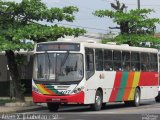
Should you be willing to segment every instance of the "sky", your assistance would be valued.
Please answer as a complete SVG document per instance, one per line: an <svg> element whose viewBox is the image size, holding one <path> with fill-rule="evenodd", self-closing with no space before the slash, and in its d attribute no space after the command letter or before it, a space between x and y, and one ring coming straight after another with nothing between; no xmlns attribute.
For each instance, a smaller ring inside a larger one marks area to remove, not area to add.
<svg viewBox="0 0 160 120"><path fill-rule="evenodd" d="M117 26L115 22L114 24L111 19L107 17L101 18L97 17L92 14L95 10L99 10L101 9L105 10L106 9L110 10L112 9L110 5L110 3L114 3L116 1L114 0L42 0L43 2L47 4L48 7L59 7L72 6L76 6L79 8L79 12L75 14L75 21L71 23L69 22L62 22L57 24L62 25L68 27L77 27L86 29L89 33L108 33L113 32L111 33L116 33L119 31L117 30L112 30L108 28L111 27ZM155 13L151 13L149 17L151 17L160 18L160 0L140 0L141 9L142 8L147 8L154 9ZM127 10L133 9L137 9L137 0L119 0L121 4L122 3L123 3L127 6ZM157 25L157 29L156 32L160 32L160 25ZM12 1L18 2L22 0L9 0ZM56 21L55 23L57 23Z"/></svg>

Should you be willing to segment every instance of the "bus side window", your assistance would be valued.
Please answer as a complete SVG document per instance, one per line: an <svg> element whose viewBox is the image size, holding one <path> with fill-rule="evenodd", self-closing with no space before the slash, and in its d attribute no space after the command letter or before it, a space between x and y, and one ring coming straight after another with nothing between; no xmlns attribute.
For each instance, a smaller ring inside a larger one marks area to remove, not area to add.
<svg viewBox="0 0 160 120"><path fill-rule="evenodd" d="M141 53L141 70L144 71L149 71L150 68L149 63L149 54L147 53Z"/></svg>
<svg viewBox="0 0 160 120"><path fill-rule="evenodd" d="M132 70L130 64L130 52L122 52L122 66L124 71L131 71Z"/></svg>
<svg viewBox="0 0 160 120"><path fill-rule="evenodd" d="M112 71L113 69L113 65L112 58L113 60L113 55L111 50L104 50L104 70L107 71Z"/></svg>
<svg viewBox="0 0 160 120"><path fill-rule="evenodd" d="M94 53L93 49L87 48L85 48L85 56L86 62L85 60L86 66L85 65L86 72L86 79L89 79L94 73Z"/></svg>
<svg viewBox="0 0 160 120"><path fill-rule="evenodd" d="M114 70L117 71L121 71L122 70L121 57L121 51L114 51L113 54L113 60Z"/></svg>
<svg viewBox="0 0 160 120"><path fill-rule="evenodd" d="M140 54L135 52L132 52L131 55L131 70L134 71L140 71Z"/></svg>
<svg viewBox="0 0 160 120"><path fill-rule="evenodd" d="M158 62L157 55L158 54L155 54L151 53L150 56L150 71L158 71L158 65L157 60Z"/></svg>
<svg viewBox="0 0 160 120"><path fill-rule="evenodd" d="M95 49L95 56L96 70L99 71L103 71L103 53L102 49Z"/></svg>

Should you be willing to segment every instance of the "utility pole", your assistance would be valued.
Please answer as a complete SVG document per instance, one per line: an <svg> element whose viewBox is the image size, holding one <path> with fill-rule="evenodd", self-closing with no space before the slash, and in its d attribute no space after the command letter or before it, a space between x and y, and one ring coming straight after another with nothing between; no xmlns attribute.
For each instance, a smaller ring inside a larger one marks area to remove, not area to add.
<svg viewBox="0 0 160 120"><path fill-rule="evenodd" d="M137 4L138 2L138 9L140 9L140 0L138 0Z"/></svg>

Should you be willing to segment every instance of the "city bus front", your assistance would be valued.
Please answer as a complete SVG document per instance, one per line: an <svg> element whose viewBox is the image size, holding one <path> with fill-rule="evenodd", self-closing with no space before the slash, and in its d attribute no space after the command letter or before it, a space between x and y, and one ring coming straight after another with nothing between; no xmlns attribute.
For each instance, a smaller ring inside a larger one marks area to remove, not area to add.
<svg viewBox="0 0 160 120"><path fill-rule="evenodd" d="M82 104L84 103L84 91L83 93L84 85L83 79L84 77L84 62L83 55L80 51L80 44L76 43L61 43L55 42L56 43L51 42L53 43L43 43L37 44L35 49L34 64L33 73L32 88L33 102L38 103L47 103L48 107L50 111L53 111L58 109L59 104L69 104L73 103Z"/></svg>

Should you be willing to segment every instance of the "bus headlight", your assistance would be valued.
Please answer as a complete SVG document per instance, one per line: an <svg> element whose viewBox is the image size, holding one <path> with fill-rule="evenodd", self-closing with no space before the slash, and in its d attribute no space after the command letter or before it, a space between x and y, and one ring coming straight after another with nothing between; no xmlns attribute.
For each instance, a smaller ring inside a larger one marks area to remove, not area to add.
<svg viewBox="0 0 160 120"><path fill-rule="evenodd" d="M37 92L35 93L42 94L40 92L36 87L32 86L32 91Z"/></svg>
<svg viewBox="0 0 160 120"><path fill-rule="evenodd" d="M79 93L79 92L83 91L84 87L80 87L76 88L72 91L75 93Z"/></svg>

